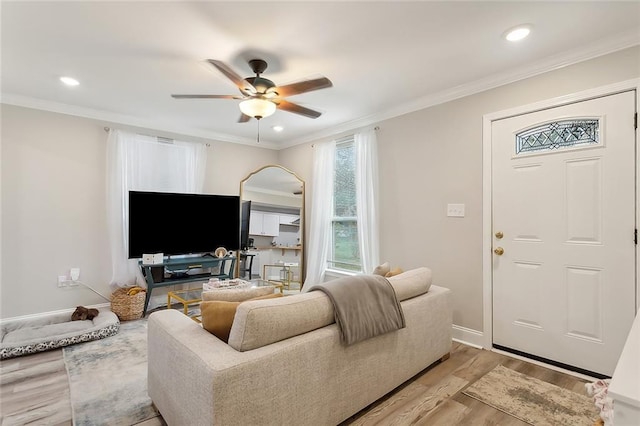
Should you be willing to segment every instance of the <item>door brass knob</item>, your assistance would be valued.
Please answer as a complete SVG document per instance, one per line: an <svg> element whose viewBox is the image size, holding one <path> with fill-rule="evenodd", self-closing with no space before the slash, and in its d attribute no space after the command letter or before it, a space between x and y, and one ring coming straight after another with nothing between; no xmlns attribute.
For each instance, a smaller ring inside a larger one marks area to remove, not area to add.
<svg viewBox="0 0 640 426"><path fill-rule="evenodd" d="M502 247L498 247L494 249L494 253L497 255L502 255L504 253L504 249Z"/></svg>

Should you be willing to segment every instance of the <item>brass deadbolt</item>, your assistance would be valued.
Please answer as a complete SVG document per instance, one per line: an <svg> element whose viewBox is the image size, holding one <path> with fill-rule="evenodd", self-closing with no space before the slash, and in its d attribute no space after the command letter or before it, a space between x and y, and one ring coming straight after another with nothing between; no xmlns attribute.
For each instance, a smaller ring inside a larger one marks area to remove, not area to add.
<svg viewBox="0 0 640 426"><path fill-rule="evenodd" d="M498 239L502 239L504 235L503 234L501 231L499 231L495 233L495 237Z"/></svg>

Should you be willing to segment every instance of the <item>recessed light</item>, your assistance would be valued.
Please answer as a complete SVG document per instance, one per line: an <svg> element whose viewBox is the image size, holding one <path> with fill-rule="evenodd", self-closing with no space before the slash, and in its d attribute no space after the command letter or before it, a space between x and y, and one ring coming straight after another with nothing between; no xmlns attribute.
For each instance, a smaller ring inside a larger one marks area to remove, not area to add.
<svg viewBox="0 0 640 426"><path fill-rule="evenodd" d="M64 77L60 77L60 81L66 85L71 86L76 86L80 84L79 81L71 77L63 76Z"/></svg>
<svg viewBox="0 0 640 426"><path fill-rule="evenodd" d="M272 129L277 132L280 132L284 130L284 127L279 125L274 125L276 126L272 126Z"/></svg>
<svg viewBox="0 0 640 426"><path fill-rule="evenodd" d="M519 41L525 38L530 34L532 26L527 24L525 25L520 25L516 27L510 29L505 32L504 37L506 40L514 42Z"/></svg>

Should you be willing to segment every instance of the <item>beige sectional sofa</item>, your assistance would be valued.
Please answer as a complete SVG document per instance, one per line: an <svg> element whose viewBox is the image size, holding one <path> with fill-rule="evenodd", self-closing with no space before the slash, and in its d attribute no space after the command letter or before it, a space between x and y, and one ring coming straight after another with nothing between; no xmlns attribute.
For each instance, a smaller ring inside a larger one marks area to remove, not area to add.
<svg viewBox="0 0 640 426"><path fill-rule="evenodd" d="M149 316L148 393L168 425L336 425L366 407L433 363L447 356L451 347L452 311L449 289L431 285L431 271L426 268L418 268L390 278L405 316L406 328L348 346L341 345L339 331L334 321L332 304L323 292L315 291L281 298L244 302L238 306L227 345L196 323L176 310L159 311Z"/></svg>

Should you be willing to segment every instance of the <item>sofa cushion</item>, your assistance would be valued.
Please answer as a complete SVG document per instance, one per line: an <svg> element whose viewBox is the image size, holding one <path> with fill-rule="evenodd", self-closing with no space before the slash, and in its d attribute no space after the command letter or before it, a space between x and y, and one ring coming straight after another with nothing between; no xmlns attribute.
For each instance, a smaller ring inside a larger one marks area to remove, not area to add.
<svg viewBox="0 0 640 426"><path fill-rule="evenodd" d="M399 267L395 267L385 274L386 279L387 278L401 274L404 271Z"/></svg>
<svg viewBox="0 0 640 426"><path fill-rule="evenodd" d="M373 275L377 275L384 276L388 273L390 272L390 266L389 262L386 262L382 264L377 266L376 266L372 272Z"/></svg>
<svg viewBox="0 0 640 426"><path fill-rule="evenodd" d="M237 307L235 318L229 335L228 344L238 351L247 351L314 330L332 324L334 320L334 313L333 306L329 298L322 292L308 292L273 300L254 300L243 303ZM428 291L431 284L431 270L423 267L408 271L398 275L388 278L396 293L396 298L400 301L415 297Z"/></svg>
<svg viewBox="0 0 640 426"><path fill-rule="evenodd" d="M269 284L269 286L238 288L226 288L202 292L202 301L210 301L214 300L234 302L240 302L251 299L255 297L266 295L274 292L275 286Z"/></svg>
<svg viewBox="0 0 640 426"><path fill-rule="evenodd" d="M419 267L387 278L396 292L396 296L399 301L406 300L418 296L427 292L431 286L432 280L432 273L430 269L425 267Z"/></svg>
<svg viewBox="0 0 640 426"><path fill-rule="evenodd" d="M232 302L226 301L215 300L211 301L204 301L200 304L202 324L203 328L213 334L221 340L227 343L237 308L242 302ZM282 293L272 293L260 296L250 299L251 300L257 300L281 297Z"/></svg>

